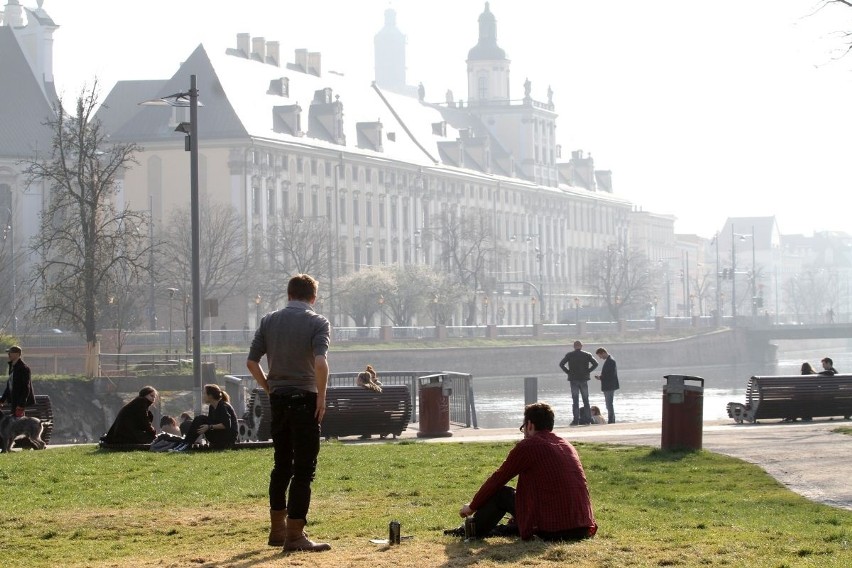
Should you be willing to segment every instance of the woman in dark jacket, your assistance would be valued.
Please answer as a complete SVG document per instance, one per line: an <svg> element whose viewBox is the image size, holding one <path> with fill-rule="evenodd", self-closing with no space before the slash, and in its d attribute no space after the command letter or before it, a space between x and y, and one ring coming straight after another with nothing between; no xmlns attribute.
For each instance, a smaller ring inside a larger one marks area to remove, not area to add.
<svg viewBox="0 0 852 568"><path fill-rule="evenodd" d="M185 451L191 448L199 436L203 434L207 439L212 449L227 449L233 446L236 440L238 432L238 424L236 414L233 408L229 403L230 399L228 394L215 384L209 384L204 386L204 403L208 405L208 414L196 416L193 420L188 432L184 438L184 443L174 451Z"/></svg>
<svg viewBox="0 0 852 568"><path fill-rule="evenodd" d="M156 434L153 424L153 415L148 408L156 401L158 393L152 386L145 386L139 391L139 395L120 410L113 424L107 433L102 439L107 444L151 444Z"/></svg>

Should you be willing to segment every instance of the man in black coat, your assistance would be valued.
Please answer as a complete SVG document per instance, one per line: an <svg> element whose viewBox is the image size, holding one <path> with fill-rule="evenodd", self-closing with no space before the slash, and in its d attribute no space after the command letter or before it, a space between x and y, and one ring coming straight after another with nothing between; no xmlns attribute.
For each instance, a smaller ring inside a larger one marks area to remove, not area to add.
<svg viewBox="0 0 852 568"><path fill-rule="evenodd" d="M579 396L582 395L584 407L584 418L582 422L588 424L590 420L590 409L588 393L588 383L591 371L597 368L598 364L590 353L582 350L583 344L578 340L573 343L574 350L567 353L559 363L560 368L568 375L573 402L572 410L573 416L572 426L580 424Z"/></svg>
<svg viewBox="0 0 852 568"><path fill-rule="evenodd" d="M7 349L9 370L9 375L5 391L0 399L0 403L7 402L12 412L15 417L24 417L26 406L33 406L35 402L31 381L31 370L22 359L22 349L16 345Z"/></svg>
<svg viewBox="0 0 852 568"><path fill-rule="evenodd" d="M603 347L596 349L597 356L603 361L601 374L595 376L601 383L601 389L605 397L608 419L608 423L615 423L615 414L613 405L614 393L619 387L616 362Z"/></svg>

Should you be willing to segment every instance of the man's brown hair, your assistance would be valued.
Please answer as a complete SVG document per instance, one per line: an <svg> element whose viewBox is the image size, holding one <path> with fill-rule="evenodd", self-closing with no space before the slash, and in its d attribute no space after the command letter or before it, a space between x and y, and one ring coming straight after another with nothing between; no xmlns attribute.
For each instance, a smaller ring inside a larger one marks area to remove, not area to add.
<svg viewBox="0 0 852 568"><path fill-rule="evenodd" d="M537 431L552 431L555 419L554 413L549 404L541 402L532 404L526 406L524 410L524 422L531 422Z"/></svg>
<svg viewBox="0 0 852 568"><path fill-rule="evenodd" d="M318 290L318 283L314 278L307 274L297 274L290 279L287 290L288 297L293 300L308 302L316 298Z"/></svg>
<svg viewBox="0 0 852 568"><path fill-rule="evenodd" d="M608 354L608 353L605 348L601 347L596 350L596 354L600 356L603 356Z"/></svg>

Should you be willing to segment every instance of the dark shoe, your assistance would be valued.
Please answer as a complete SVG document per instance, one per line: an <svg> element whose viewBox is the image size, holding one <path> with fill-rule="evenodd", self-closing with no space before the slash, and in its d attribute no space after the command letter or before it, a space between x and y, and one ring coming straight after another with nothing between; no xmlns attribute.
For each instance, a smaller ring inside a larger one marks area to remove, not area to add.
<svg viewBox="0 0 852 568"><path fill-rule="evenodd" d="M453 529L445 529L442 533L447 536L461 537L465 537L465 530L463 525Z"/></svg>
<svg viewBox="0 0 852 568"><path fill-rule="evenodd" d="M577 426L579 425L579 421L575 419L570 424L570 426Z"/></svg>

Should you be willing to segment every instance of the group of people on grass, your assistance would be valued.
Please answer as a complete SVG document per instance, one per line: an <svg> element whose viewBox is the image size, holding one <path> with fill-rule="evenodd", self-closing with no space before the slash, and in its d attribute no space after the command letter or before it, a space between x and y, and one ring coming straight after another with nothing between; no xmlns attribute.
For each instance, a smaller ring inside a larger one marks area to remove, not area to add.
<svg viewBox="0 0 852 568"><path fill-rule="evenodd" d="M206 447L217 450L232 448L236 441L238 432L238 424L236 414L230 403L229 395L216 384L204 385L203 403L208 405L208 413L191 418L188 412L181 414L181 422L179 426L175 417L163 416L160 421L160 434L157 433L153 425L153 414L150 409L159 396L157 390L150 386L143 387L135 398L122 407L109 430L102 438L103 443L109 445L127 445L150 444L153 450L187 451L200 442L202 437L206 440Z"/></svg>

